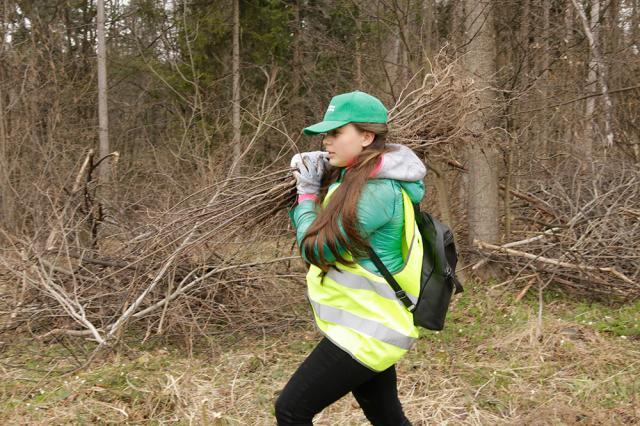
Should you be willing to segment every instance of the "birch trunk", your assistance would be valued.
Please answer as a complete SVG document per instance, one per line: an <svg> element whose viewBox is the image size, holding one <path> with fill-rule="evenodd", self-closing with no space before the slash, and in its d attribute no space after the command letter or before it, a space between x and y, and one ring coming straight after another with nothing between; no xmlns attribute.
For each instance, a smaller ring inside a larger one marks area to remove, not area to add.
<svg viewBox="0 0 640 426"><path fill-rule="evenodd" d="M97 31L98 87L99 127L99 150L100 158L106 157L109 153L108 115L107 92L106 55L105 23L104 0L97 0ZM105 184L109 179L109 160L105 160L100 164L98 172L100 181Z"/></svg>
<svg viewBox="0 0 640 426"><path fill-rule="evenodd" d="M614 136L612 124L613 120L612 103L609 94L606 69L600 51L599 26L600 0L591 0L591 13L589 22L582 6L575 0L571 0L582 22L585 34L589 42L591 57L589 65L589 77L588 84L593 87L592 92L597 94L596 82L599 82L602 93L604 114L605 151L613 145ZM595 128L593 127L595 120L591 117L595 108L595 101L596 97L587 98L587 117L588 121L587 126L591 137L586 140L592 144L595 139ZM586 149L592 152L592 146Z"/></svg>

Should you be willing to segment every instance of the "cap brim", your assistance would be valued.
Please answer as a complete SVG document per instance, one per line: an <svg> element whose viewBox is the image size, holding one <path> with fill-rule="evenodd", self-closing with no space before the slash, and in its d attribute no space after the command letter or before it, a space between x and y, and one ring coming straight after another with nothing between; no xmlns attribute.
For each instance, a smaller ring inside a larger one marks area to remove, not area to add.
<svg viewBox="0 0 640 426"><path fill-rule="evenodd" d="M303 129L303 133L307 135L315 135L320 133L324 133L349 123L349 121L324 121L314 124Z"/></svg>

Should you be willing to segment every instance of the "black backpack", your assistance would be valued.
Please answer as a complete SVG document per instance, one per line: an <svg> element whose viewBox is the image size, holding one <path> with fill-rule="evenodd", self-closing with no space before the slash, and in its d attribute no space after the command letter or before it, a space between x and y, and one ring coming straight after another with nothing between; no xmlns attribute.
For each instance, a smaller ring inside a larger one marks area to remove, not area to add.
<svg viewBox="0 0 640 426"><path fill-rule="evenodd" d="M422 238L424 251L420 283L420 290L417 302L413 304L374 251L370 248L371 259L394 290L396 295L413 314L414 324L430 330L442 330L452 294L456 294L464 291L463 287L455 273L458 256L454 241L453 233L449 227L426 212L422 212L418 203L412 203L417 225Z"/></svg>

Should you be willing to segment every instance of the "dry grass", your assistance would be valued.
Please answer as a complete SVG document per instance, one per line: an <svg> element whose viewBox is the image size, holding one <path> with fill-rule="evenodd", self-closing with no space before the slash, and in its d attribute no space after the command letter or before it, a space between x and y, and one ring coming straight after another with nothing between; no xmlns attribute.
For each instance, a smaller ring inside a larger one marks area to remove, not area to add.
<svg viewBox="0 0 640 426"><path fill-rule="evenodd" d="M398 363L399 390L406 413L414 424L528 424L640 424L638 389L640 385L640 304L616 308L596 304L586 305L558 295L546 294L542 330L538 340L537 297L529 296L519 303L513 303L515 293L499 293L484 286L470 285L462 298L456 301L446 330L441 333L426 332L415 349ZM61 376L54 372L72 365L62 345L40 346L30 343L5 349L0 372L0 423L5 424L133 423L138 424L203 424L274 425L273 404L279 391L320 338L309 320L301 327L267 335L229 335L198 345L191 356L180 342L150 341L143 347L123 349L119 354L112 354L86 371L70 376ZM317 425L359 425L368 424L354 398L349 394L315 417Z"/></svg>

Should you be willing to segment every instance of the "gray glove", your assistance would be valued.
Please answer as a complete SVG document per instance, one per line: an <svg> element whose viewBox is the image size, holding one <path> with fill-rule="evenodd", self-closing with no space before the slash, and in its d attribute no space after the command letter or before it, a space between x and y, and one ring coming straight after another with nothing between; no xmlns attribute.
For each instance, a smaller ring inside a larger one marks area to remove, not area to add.
<svg viewBox="0 0 640 426"><path fill-rule="evenodd" d="M328 153L325 151L314 151L295 154L292 158L290 164L291 168L295 169L292 173L295 177L297 182L296 186L298 194L318 194L320 188L321 180L325 170L329 165Z"/></svg>
<svg viewBox="0 0 640 426"><path fill-rule="evenodd" d="M387 178L405 181L414 181L423 179L426 175L427 171L426 166L413 150L404 145L392 143L386 144L395 148L392 151L384 153L382 166L379 172L372 177L377 178Z"/></svg>

